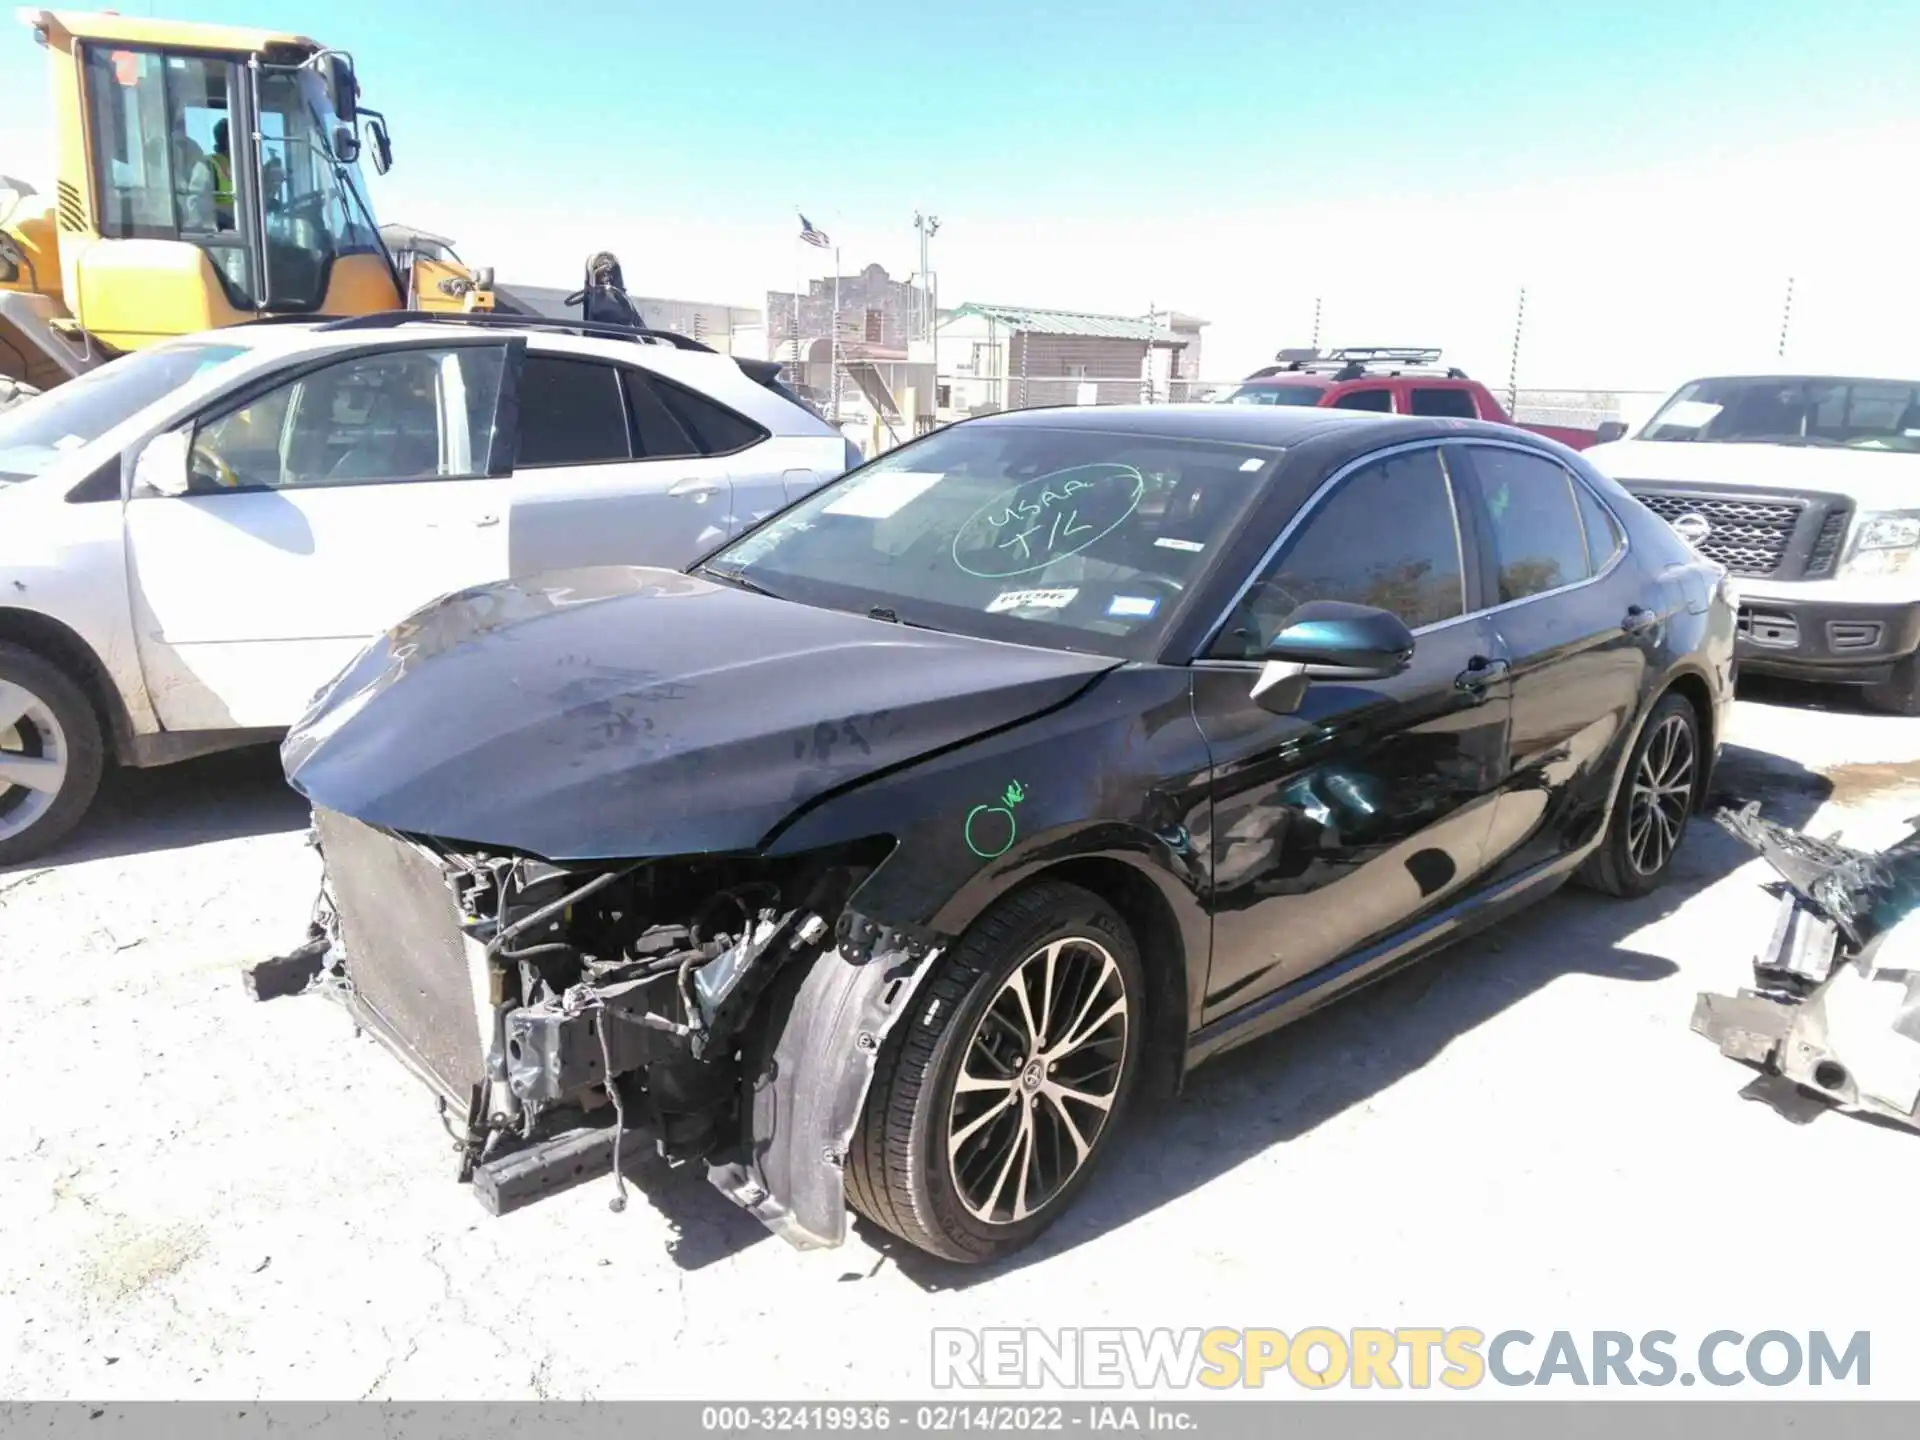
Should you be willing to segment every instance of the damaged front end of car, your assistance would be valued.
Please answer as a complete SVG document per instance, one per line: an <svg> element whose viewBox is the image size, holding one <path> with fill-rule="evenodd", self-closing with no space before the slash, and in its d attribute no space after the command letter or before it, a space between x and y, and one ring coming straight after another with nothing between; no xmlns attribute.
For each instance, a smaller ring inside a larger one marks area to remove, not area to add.
<svg viewBox="0 0 1920 1440"><path fill-rule="evenodd" d="M247 989L261 1000L316 987L333 997L435 1090L460 1152L459 1176L496 1215L596 1176L615 1175L615 1209L624 1208L624 1168L646 1140L670 1164L703 1162L714 1185L797 1247L838 1245L847 1225L841 1171L881 1045L938 953L932 938L872 924L849 906L859 885L893 848L885 837L794 856L713 855L570 864L400 834L316 806L313 835L326 875L305 944L246 972Z"/></svg>
<svg viewBox="0 0 1920 1440"><path fill-rule="evenodd" d="M1796 833L1762 818L1752 804L1717 816L1721 825L1765 857L1782 878L1769 888L1778 896L1779 912L1769 943L1754 963L1755 986L1731 996L1703 992L1697 1000L1691 1028L1719 1045L1723 1053L1762 1070L1743 1093L1765 1101L1789 1119L1805 1124L1830 1107L1920 1130L1920 822L1912 822L1910 835L1877 854Z"/></svg>

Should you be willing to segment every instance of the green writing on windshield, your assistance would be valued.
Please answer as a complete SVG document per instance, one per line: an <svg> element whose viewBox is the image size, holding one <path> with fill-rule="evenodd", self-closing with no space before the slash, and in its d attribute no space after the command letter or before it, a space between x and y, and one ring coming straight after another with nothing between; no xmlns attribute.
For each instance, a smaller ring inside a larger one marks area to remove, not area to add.
<svg viewBox="0 0 1920 1440"><path fill-rule="evenodd" d="M1000 493L974 513L955 534L952 549L953 561L962 571L981 578L1000 579L1035 573L1056 562L1079 554L1132 517L1146 491L1146 479L1136 467L1117 463L1096 463L1039 476Z"/></svg>

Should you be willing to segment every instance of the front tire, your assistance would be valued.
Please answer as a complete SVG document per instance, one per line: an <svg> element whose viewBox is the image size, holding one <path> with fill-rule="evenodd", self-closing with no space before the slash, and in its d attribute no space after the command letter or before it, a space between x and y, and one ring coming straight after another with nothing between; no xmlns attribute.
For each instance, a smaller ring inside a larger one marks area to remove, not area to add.
<svg viewBox="0 0 1920 1440"><path fill-rule="evenodd" d="M1908 656L1896 664L1888 680L1865 687L1864 698L1869 706L1885 713L1908 717L1920 716L1920 654Z"/></svg>
<svg viewBox="0 0 1920 1440"><path fill-rule="evenodd" d="M1604 840L1576 875L1588 887L1617 897L1634 898L1655 891L1670 878L1673 862L1698 795L1703 765L1700 726L1694 707L1682 696L1669 692L1656 703L1637 741L1621 779Z"/></svg>
<svg viewBox="0 0 1920 1440"><path fill-rule="evenodd" d="M97 792L104 766L104 744L98 717L83 691L66 674L34 652L0 642L0 865L15 864L38 856L63 839L83 817Z"/></svg>
<svg viewBox="0 0 1920 1440"><path fill-rule="evenodd" d="M1145 981L1138 949L1123 920L1105 901L1078 886L1044 881L1000 901L938 962L913 1010L887 1039L848 1159L847 1196L856 1212L924 1251L954 1262L979 1263L1013 1253L1034 1240L1070 1203L1121 1122L1138 1071L1144 1038Z"/></svg>

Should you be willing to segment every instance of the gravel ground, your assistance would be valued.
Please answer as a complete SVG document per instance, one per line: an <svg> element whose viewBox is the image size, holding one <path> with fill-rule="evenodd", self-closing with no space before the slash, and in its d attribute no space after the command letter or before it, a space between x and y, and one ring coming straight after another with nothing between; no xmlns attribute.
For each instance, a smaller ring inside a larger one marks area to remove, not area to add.
<svg viewBox="0 0 1920 1440"><path fill-rule="evenodd" d="M1693 827L1674 886L1637 904L1566 892L1523 918L1198 1072L1183 1098L1141 1112L1096 1184L1034 1251L992 1272L953 1272L859 1230L843 1250L803 1256L766 1235L692 1173L658 1174L622 1215L599 1183L495 1221L453 1179L455 1160L422 1088L323 1000L246 1001L237 967L299 938L317 875L298 802L281 786L271 752L251 752L119 779L109 805L51 865L0 872L0 1018L12 1095L0 1125L0 1397L528 1398L925 1396L934 1325L1473 1326L1486 1330L1668 1329L1694 1341L1711 1329L1873 1331L1875 1396L1920 1395L1920 1318L1900 1285L1904 1197L1920 1189L1920 1137L1831 1114L1800 1128L1737 1096L1750 1074L1687 1030L1695 992L1738 987L1772 919L1759 864L1711 825ZM1877 845L1920 809L1920 723L1863 715L1842 696L1767 689L1741 701L1722 788L1767 798L1770 814Z"/></svg>

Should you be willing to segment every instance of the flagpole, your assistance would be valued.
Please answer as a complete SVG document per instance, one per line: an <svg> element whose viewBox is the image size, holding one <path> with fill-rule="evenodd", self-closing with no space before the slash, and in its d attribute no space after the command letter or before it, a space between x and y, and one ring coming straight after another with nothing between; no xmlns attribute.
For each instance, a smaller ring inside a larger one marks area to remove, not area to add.
<svg viewBox="0 0 1920 1440"><path fill-rule="evenodd" d="M840 300L840 248L837 242L834 246L834 273L830 351L831 397L831 419L837 426L840 420L840 380L838 366L838 347Z"/></svg>

